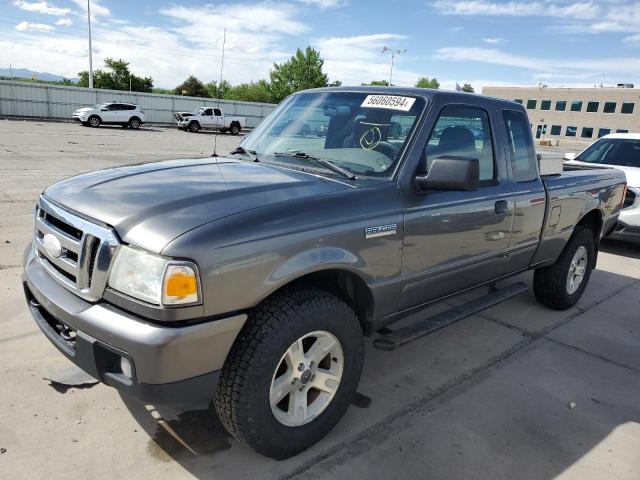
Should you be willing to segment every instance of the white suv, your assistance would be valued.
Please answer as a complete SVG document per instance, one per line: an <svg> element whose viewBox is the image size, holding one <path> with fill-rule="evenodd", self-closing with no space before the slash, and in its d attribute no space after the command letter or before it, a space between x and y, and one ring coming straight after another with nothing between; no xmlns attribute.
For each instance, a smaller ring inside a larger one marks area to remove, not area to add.
<svg viewBox="0 0 640 480"><path fill-rule="evenodd" d="M108 103L98 104L92 107L83 108L76 110L73 114L73 119L80 122L86 126L97 127L102 124L114 124L137 129L144 123L145 117L144 112L140 106L126 103L114 103Z"/></svg>

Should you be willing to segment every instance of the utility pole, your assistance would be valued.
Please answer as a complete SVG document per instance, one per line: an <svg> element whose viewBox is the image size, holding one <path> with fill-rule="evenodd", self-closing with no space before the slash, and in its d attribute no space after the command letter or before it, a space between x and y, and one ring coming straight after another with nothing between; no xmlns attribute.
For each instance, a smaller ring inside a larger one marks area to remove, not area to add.
<svg viewBox="0 0 640 480"><path fill-rule="evenodd" d="M394 63L395 56L398 55L403 54L407 52L407 49L401 49L403 50L397 49L393 49L385 46L383 47L382 48L382 53L391 52L391 63L389 79L389 86L392 86L392 79Z"/></svg>
<svg viewBox="0 0 640 480"><path fill-rule="evenodd" d="M93 76L92 53L92 46L91 27L90 0L87 0L88 27L89 52L89 88L92 89L93 87Z"/></svg>
<svg viewBox="0 0 640 480"><path fill-rule="evenodd" d="M225 56L226 34L226 27L224 27L223 34L222 55L221 60L221 64L219 81L217 91L217 96L219 100L220 98L220 91L221 85L223 78L224 56Z"/></svg>

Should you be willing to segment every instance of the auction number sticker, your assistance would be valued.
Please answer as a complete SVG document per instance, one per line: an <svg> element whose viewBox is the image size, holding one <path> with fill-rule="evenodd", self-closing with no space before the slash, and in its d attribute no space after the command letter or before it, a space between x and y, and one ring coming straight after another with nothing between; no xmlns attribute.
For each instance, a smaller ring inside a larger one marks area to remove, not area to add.
<svg viewBox="0 0 640 480"><path fill-rule="evenodd" d="M391 110L409 111L414 103L416 99L411 97L387 95L368 95L361 105L361 107L372 108L393 109Z"/></svg>

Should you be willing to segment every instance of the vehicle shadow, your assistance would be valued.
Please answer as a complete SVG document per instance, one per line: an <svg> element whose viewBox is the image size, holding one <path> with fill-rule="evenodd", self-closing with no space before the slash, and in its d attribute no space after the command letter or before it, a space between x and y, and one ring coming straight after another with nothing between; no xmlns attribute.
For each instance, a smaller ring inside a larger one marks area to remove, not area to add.
<svg viewBox="0 0 640 480"><path fill-rule="evenodd" d="M630 242L626 242L618 240L606 239L601 242L600 247L600 251L612 254L639 259L640 259L640 245Z"/></svg>
<svg viewBox="0 0 640 480"><path fill-rule="evenodd" d="M604 462L602 455L621 469L633 468L619 457L610 460L607 452L640 416L638 404L628 400L640 394L640 357L629 369L603 359L605 353L588 354L588 347L563 345L570 340L548 338L556 328L569 338L599 340L600 334L611 351L640 347L640 333L629 333L628 320L638 288L634 285L620 304L620 314L591 312L637 279L597 269L584 298L590 306L561 312L545 309L526 293L510 300L486 315L470 317L389 353L374 349L370 338L366 342L366 361L359 392L343 419L325 439L296 457L280 462L257 455L228 435L212 409L202 406L195 410L144 405L121 394L125 407L148 435L147 453L159 462L175 461L197 478L279 478L308 473L314 478L354 478L356 471L373 478L390 478L406 467L406 478L470 478L475 468L485 472L487 478L553 478L563 472L583 468L583 463ZM607 331L616 330L618 336L606 337L598 328L600 317L607 317ZM421 314L425 316L440 312L448 306L437 303ZM639 436L631 436L630 451L640 444Z"/></svg>

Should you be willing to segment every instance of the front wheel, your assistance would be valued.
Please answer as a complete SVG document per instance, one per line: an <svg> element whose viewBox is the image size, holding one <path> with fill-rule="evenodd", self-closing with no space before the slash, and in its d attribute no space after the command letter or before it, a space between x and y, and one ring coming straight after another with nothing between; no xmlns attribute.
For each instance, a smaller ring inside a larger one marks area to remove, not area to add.
<svg viewBox="0 0 640 480"><path fill-rule="evenodd" d="M326 292L310 288L306 289L290 289L269 299L255 309L236 340L223 368L214 404L219 417L229 432L242 443L266 456L281 459L298 454L325 436L344 414L357 388L363 363L363 333L357 317L351 308L340 299Z"/></svg>
<svg viewBox="0 0 640 480"><path fill-rule="evenodd" d="M190 132L194 133L198 133L200 129L200 125L196 122L191 122L188 128Z"/></svg>
<svg viewBox="0 0 640 480"><path fill-rule="evenodd" d="M94 115L89 118L88 122L91 127L99 127L99 126L101 123L101 119L97 116Z"/></svg>
<svg viewBox="0 0 640 480"><path fill-rule="evenodd" d="M553 265L535 270L534 276L534 293L537 300L544 305L559 310L565 310L575 305L582 295L588 283L592 270L595 266L596 252L593 231L583 227L576 227L565 248Z"/></svg>

